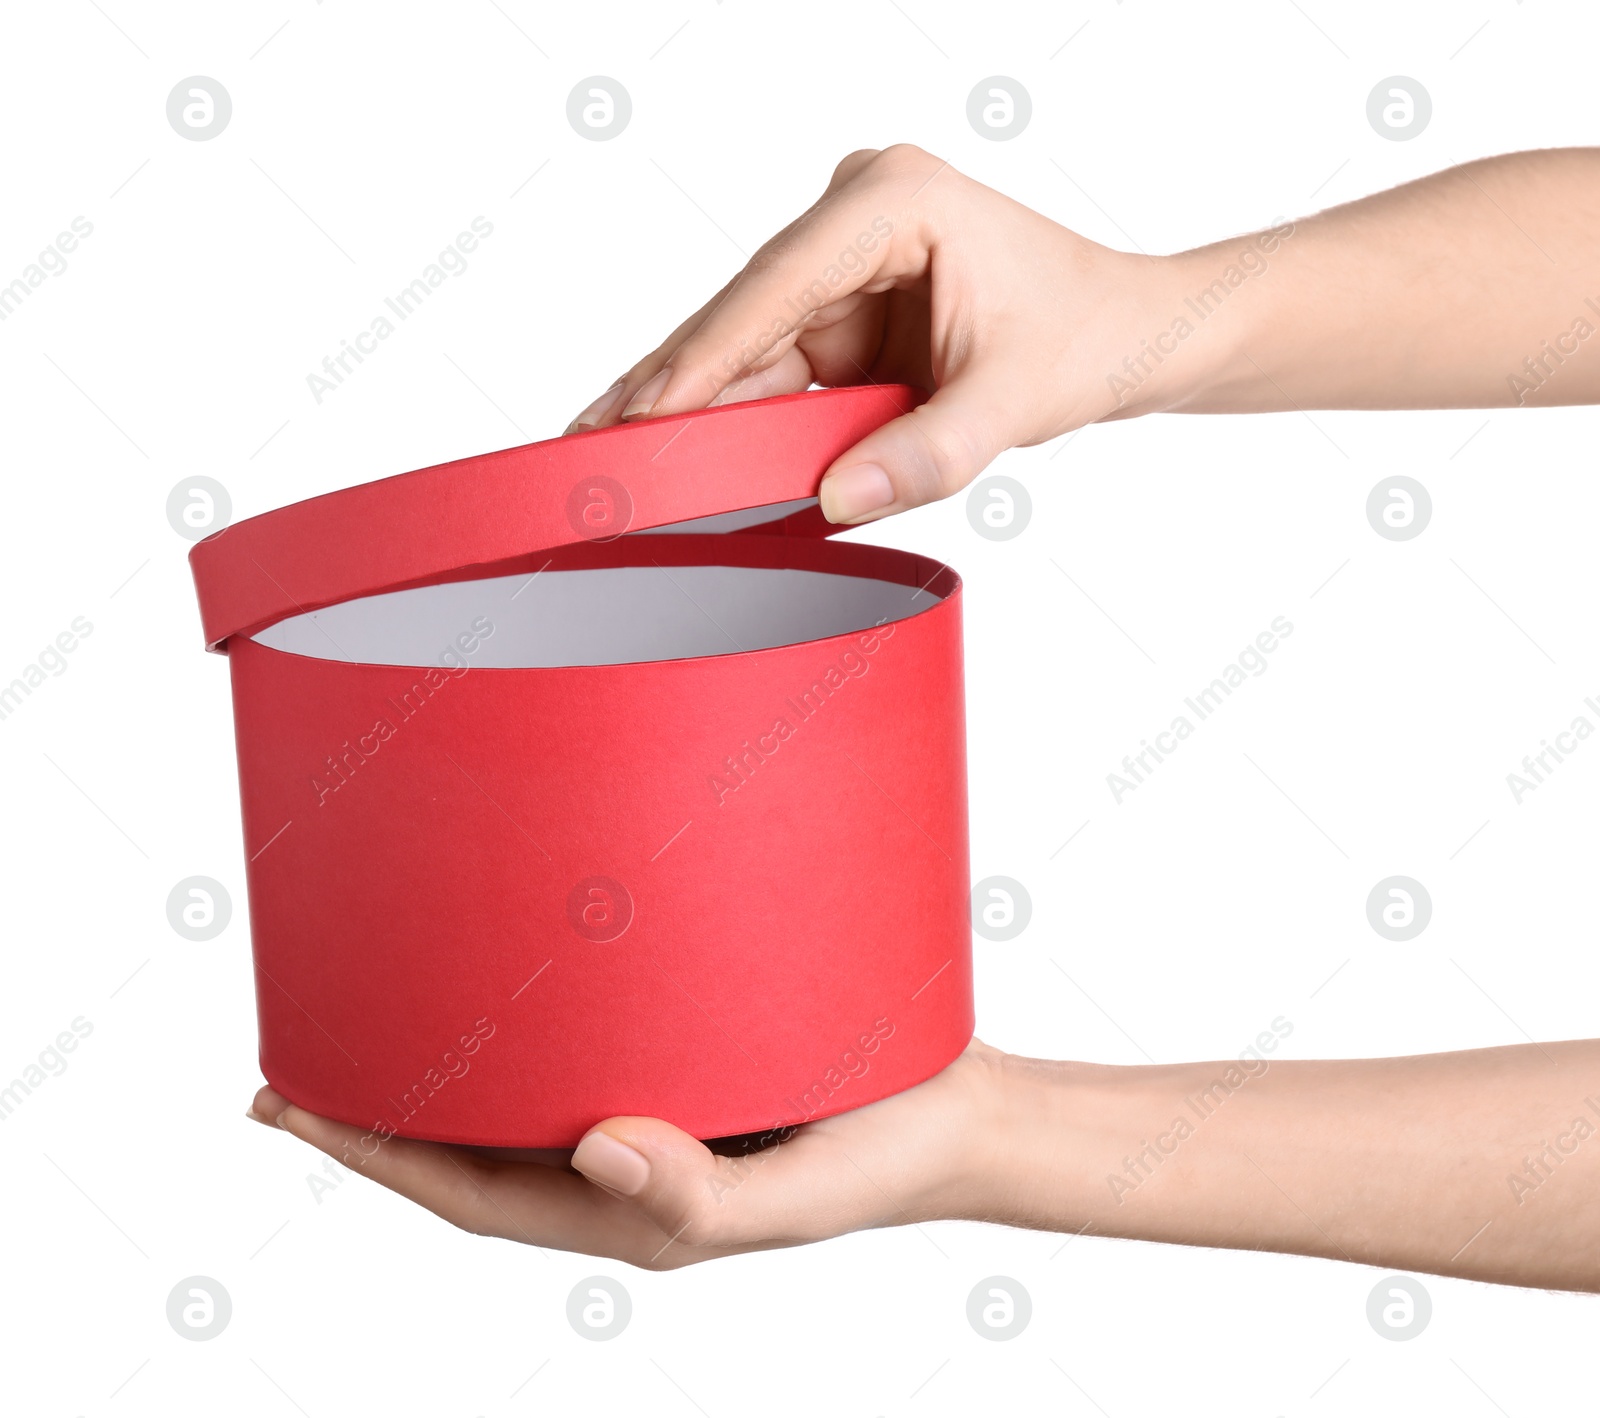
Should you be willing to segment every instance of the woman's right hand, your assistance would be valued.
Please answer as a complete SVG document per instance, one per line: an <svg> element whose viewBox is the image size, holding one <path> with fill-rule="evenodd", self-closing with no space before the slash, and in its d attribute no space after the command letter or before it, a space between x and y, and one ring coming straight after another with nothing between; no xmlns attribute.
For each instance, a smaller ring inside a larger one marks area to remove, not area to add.
<svg viewBox="0 0 1600 1418"><path fill-rule="evenodd" d="M1183 308L1177 258L1129 255L1098 245L968 178L915 146L855 152L841 162L821 199L761 248L741 273L574 420L569 432L823 386L905 381L933 392L928 402L871 434L831 464L820 487L821 510L834 523L862 523L954 494L1007 447L1034 445L1101 418L1175 406L1203 358L1185 346L1186 358L1152 363L1142 343L1167 330ZM1144 356L1131 381L1124 363Z"/></svg>

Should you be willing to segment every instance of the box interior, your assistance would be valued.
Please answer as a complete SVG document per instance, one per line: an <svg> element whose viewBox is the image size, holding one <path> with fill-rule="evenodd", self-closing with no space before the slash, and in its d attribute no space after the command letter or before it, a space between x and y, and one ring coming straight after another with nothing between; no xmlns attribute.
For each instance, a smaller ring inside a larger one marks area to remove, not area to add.
<svg viewBox="0 0 1600 1418"><path fill-rule="evenodd" d="M569 569L453 582L372 595L285 619L252 636L264 646L298 655L373 664L419 666L439 664L497 668L585 666L682 659L772 648L871 628L925 611L942 599L932 591L885 580L800 569L705 565L651 565Z"/></svg>

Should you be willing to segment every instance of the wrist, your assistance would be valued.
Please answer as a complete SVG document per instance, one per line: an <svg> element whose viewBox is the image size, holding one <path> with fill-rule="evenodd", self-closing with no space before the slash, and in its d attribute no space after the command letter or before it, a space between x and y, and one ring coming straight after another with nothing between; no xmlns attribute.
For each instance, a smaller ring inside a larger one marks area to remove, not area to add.
<svg viewBox="0 0 1600 1418"><path fill-rule="evenodd" d="M1036 1229L1076 1231L1102 1220L1105 1210L1104 1160L1125 1145L1126 1112L1138 1070L1072 1062L1042 1060L1004 1053L975 1042L969 1053L974 1073L970 1119L949 1184L941 1190L940 1213L945 1218L983 1220Z"/></svg>
<svg viewBox="0 0 1600 1418"><path fill-rule="evenodd" d="M1293 278L1288 269L1295 252L1296 224L1285 220L1255 232L1181 253L1172 258L1183 290L1181 311L1191 330L1186 341L1196 353L1183 386L1166 410L1174 412L1239 412L1282 407L1285 396L1271 385L1279 356L1277 334L1283 323L1281 312L1292 297Z"/></svg>
<svg viewBox="0 0 1600 1418"><path fill-rule="evenodd" d="M1271 363L1267 337L1274 325L1274 306L1282 300L1285 281L1282 268L1295 228L1289 222L1253 233L1163 258L1124 257L1130 264L1126 278L1146 291L1133 325L1124 324L1124 351L1114 358L1104 380L1114 418L1161 412L1206 412L1248 407L1268 376L1263 369Z"/></svg>

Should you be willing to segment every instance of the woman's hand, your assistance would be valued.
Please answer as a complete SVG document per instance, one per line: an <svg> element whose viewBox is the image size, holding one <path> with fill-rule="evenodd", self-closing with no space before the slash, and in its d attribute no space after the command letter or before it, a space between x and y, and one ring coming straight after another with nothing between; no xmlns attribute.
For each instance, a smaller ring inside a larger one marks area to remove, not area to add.
<svg viewBox="0 0 1600 1418"><path fill-rule="evenodd" d="M1600 269L1600 148L1524 152L1468 163L1321 214L1170 256L1129 255L1100 246L966 177L919 148L905 145L847 156L820 200L760 249L743 272L574 420L569 432L824 385L903 381L934 391L929 402L870 435L835 461L820 483L821 510L834 523L860 523L954 494L1006 448L1040 443L1090 422L1151 412L1259 412L1335 408L1507 407L1600 402L1595 272Z"/></svg>
<svg viewBox="0 0 1600 1418"><path fill-rule="evenodd" d="M999 1053L976 1041L945 1071L902 1094L832 1117L714 1151L664 1120L615 1117L595 1126L572 1152L513 1154L390 1137L368 1156L361 1147L370 1130L327 1120L291 1105L268 1086L257 1092L249 1116L276 1125L469 1232L627 1261L645 1269L668 1270L710 1258L813 1241L855 1230L967 1213L994 1172L991 1137L1000 1114L996 1093Z"/></svg>
<svg viewBox="0 0 1600 1418"><path fill-rule="evenodd" d="M946 1071L904 1093L752 1143L709 1148L662 1120L621 1116L596 1125L573 1153L510 1154L391 1138L364 1156L367 1130L315 1117L264 1087L250 1115L277 1124L349 1166L472 1232L667 1269L714 1257L814 1241L856 1230L942 1219L980 1219L1039 1230L1301 1254L1513 1284L1600 1292L1600 1040L1537 1044L1390 1059L1300 1060L1275 1056L1293 1024L1278 1021L1236 1060L1120 1067L1027 1059L973 1043Z"/></svg>
<svg viewBox="0 0 1600 1418"><path fill-rule="evenodd" d="M1098 245L983 186L918 148L903 145L846 157L820 200L762 247L742 272L575 419L568 432L826 385L903 381L935 392L928 403L870 435L834 463L821 484L821 509L834 523L862 522L950 495L968 484L1001 450L1035 444L1112 413L1157 408L1181 386L1165 375L1141 384L1136 399L1118 401L1106 377L1181 309L1182 291L1175 260L1123 254Z"/></svg>

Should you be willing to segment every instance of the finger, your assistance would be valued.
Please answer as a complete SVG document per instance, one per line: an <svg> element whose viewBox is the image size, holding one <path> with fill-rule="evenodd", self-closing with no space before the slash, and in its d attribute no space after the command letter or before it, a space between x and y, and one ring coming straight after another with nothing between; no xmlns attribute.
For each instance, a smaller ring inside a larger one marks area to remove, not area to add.
<svg viewBox="0 0 1600 1418"><path fill-rule="evenodd" d="M623 1260L639 1265L666 1268L733 1252L738 1248L671 1246L671 1240L641 1207L615 1193L609 1194L577 1173L533 1163L489 1160L472 1149L399 1138L326 1119L295 1106L267 1087L257 1094L249 1115L278 1127L365 1176L470 1233Z"/></svg>
<svg viewBox="0 0 1600 1418"><path fill-rule="evenodd" d="M882 150L868 148L854 151L841 160L837 166L824 193L824 197L831 195L856 177L875 158L879 156Z"/></svg>
<svg viewBox="0 0 1600 1418"><path fill-rule="evenodd" d="M814 372L808 356L798 348L790 347L779 360L728 385L710 401L708 407L717 407L733 403L800 392L809 388L814 378Z"/></svg>
<svg viewBox="0 0 1600 1418"><path fill-rule="evenodd" d="M628 393L625 387L628 375L624 375L615 380L605 391L582 410L563 430L563 436L577 432L587 431L602 424L608 416L614 412Z"/></svg>
<svg viewBox="0 0 1600 1418"><path fill-rule="evenodd" d="M625 418L647 415L668 380L660 377L674 353L722 303L740 278L736 277L680 325L658 347L631 368L579 414L563 432L569 433L610 426ZM879 155L879 149L861 149L846 156L836 168L822 198L800 218L778 233L768 245L788 239L795 228L821 204L851 181ZM795 341L791 333L764 356L757 355L747 368L751 372L776 362ZM706 404L738 401L734 399L717 399L713 394L702 401ZM688 403L675 411L702 406ZM795 388L780 392L799 392ZM762 397L754 394L742 397Z"/></svg>
<svg viewBox="0 0 1600 1418"><path fill-rule="evenodd" d="M630 1199L676 1247L725 1254L752 1248L801 1244L853 1230L907 1219L889 1194L852 1155L851 1146L824 1125L779 1128L752 1140L748 1152L719 1155L673 1126L655 1118L621 1117L608 1120L590 1131L573 1154L573 1166L609 1194ZM671 1246L655 1259L658 1265L672 1260Z"/></svg>
<svg viewBox="0 0 1600 1418"><path fill-rule="evenodd" d="M970 483L985 466L1014 441L1003 421L1010 392L999 378L975 369L957 374L922 405L873 432L834 462L820 483L819 500L824 516L834 524L857 525L948 496Z"/></svg>
<svg viewBox="0 0 1600 1418"><path fill-rule="evenodd" d="M593 1128L580 1142L571 1159L574 1168L610 1195L632 1201L672 1244L693 1249L729 1247L756 1241L783 1244L807 1240L788 1189L768 1187L759 1199L755 1188L738 1197L757 1169L767 1169L786 1143L792 1144L794 1129L772 1135L770 1147L743 1159L715 1155L702 1143L662 1120L640 1117L615 1117Z"/></svg>
<svg viewBox="0 0 1600 1418"><path fill-rule="evenodd" d="M666 363L670 355L689 334L700 326L708 315L724 298L733 285L732 280L684 321L654 350L634 365L572 420L563 435L612 425L620 420L623 410L640 388L649 382Z"/></svg>
<svg viewBox="0 0 1600 1418"><path fill-rule="evenodd" d="M920 365L914 376L899 363L885 360L890 318L890 303L887 296L865 296L858 293L824 310L799 336L796 345L810 364L815 382L827 387L878 382L908 382L931 388L927 335L924 323Z"/></svg>
<svg viewBox="0 0 1600 1418"><path fill-rule="evenodd" d="M275 1125L345 1165L466 1230L532 1242L532 1234L493 1197L490 1187L494 1165L464 1149L400 1138L326 1119L292 1105L279 1096L265 1101L259 1093L253 1112L271 1114L276 1111ZM551 1169L544 1169L554 1179L560 1175Z"/></svg>
<svg viewBox="0 0 1600 1418"><path fill-rule="evenodd" d="M687 334L650 381L635 393L622 412L625 418L659 416L699 408L804 327L812 313L858 291L880 291L923 275L928 262L928 236L913 205L917 193L944 165L915 148L895 148L869 157L847 181L762 247L703 322Z"/></svg>

